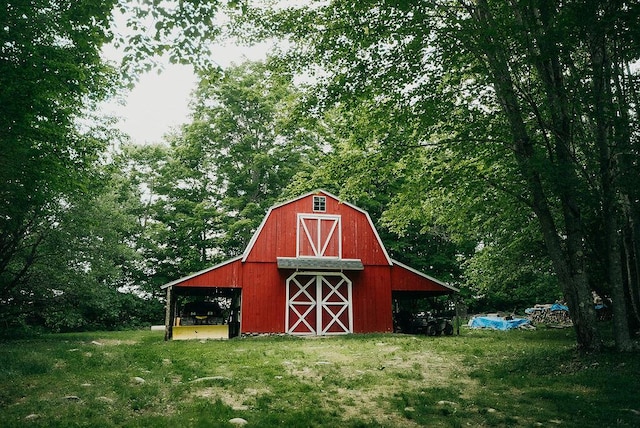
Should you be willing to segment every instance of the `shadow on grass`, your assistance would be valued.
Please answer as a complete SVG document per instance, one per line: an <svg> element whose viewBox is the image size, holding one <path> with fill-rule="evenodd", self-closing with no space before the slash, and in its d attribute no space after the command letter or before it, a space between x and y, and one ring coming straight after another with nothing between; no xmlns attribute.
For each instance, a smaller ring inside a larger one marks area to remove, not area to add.
<svg viewBox="0 0 640 428"><path fill-rule="evenodd" d="M513 352L491 353L491 349L481 347L474 353L471 345L464 361L470 367L469 376L473 383L463 387L456 385L446 388L426 388L401 394L397 398L396 411L403 412L406 418L424 426L520 426L602 427L617 426L640 427L640 359L638 354L624 354L608 351L595 355L577 353L574 347L561 342L555 348L553 338L547 342L535 340L536 346L527 347L515 346ZM424 409L418 413L414 409Z"/></svg>
<svg viewBox="0 0 640 428"><path fill-rule="evenodd" d="M460 336L434 338L402 335L360 335L312 340L285 338L257 338L222 341L164 342L161 335L144 332L51 335L37 340L9 342L0 351L0 426L79 426L227 427L231 418L241 417L250 421L248 426L327 427L481 427L490 426L507 427L548 426L581 427L640 426L638 380L640 376L640 355L606 352L596 355L577 354L571 331L536 330L530 331L496 332L467 330Z"/></svg>

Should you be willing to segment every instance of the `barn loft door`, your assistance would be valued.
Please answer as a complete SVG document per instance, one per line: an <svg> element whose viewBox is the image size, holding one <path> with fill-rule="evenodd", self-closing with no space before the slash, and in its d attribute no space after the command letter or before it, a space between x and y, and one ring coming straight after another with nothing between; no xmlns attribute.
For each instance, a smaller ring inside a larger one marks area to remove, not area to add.
<svg viewBox="0 0 640 428"><path fill-rule="evenodd" d="M342 253L341 248L341 225L340 216L320 215L298 214L297 237L297 257L327 257L340 258Z"/></svg>
<svg viewBox="0 0 640 428"><path fill-rule="evenodd" d="M287 279L287 302L286 323L287 333L301 335L319 335L352 333L352 283L343 273L323 273L297 272Z"/></svg>

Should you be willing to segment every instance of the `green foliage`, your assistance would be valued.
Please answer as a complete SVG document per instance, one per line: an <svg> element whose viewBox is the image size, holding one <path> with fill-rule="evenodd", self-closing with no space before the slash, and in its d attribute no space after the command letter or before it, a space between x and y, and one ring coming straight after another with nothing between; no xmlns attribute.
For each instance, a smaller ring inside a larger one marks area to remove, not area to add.
<svg viewBox="0 0 640 428"><path fill-rule="evenodd" d="M117 28L114 39L115 45L123 49L125 54L122 63L124 76L134 80L139 73L159 67L158 58L166 58L172 63L190 64L200 71L219 67L215 61L216 52L210 50L212 44L228 37L229 25L228 13L242 13L245 9L245 2L236 0L156 0L152 1L140 0L118 0L115 13L119 20L124 22L124 28Z"/></svg>
<svg viewBox="0 0 640 428"><path fill-rule="evenodd" d="M537 303L551 303L563 300L556 278L546 257L543 248L538 248L538 252L530 251L534 248L519 249L510 246L504 247L484 247L465 262L465 272L470 294L475 297L468 300L467 304L472 307L474 311L484 312L503 311L514 311L520 314L526 308L530 307ZM505 266L514 266L514 269L506 269Z"/></svg>
<svg viewBox="0 0 640 428"><path fill-rule="evenodd" d="M270 206L274 204L294 175L311 167L319 152L313 131L300 126L295 119L299 96L290 76L267 63L248 63L227 69L224 73L203 73L192 103L192 121L168 139L168 145L148 146L124 146L113 167L124 177L120 190L128 202L124 212L136 218L137 226L129 235L132 239L131 246L143 257L142 266L138 268L137 286L146 292L157 295L161 285L242 252Z"/></svg>
<svg viewBox="0 0 640 428"><path fill-rule="evenodd" d="M125 240L131 224L118 206L119 196L103 185L112 179L103 168L105 150L118 135L110 129L111 123L90 113L97 103L113 92L116 85L113 69L103 63L100 54L102 46L110 40L109 19L115 1L41 1L4 3L0 8L0 140L1 147L0 160L0 319L8 335L19 329L45 327L54 331L114 326L119 319L125 324L130 323L125 307L132 307L136 298L119 293L117 289L131 284L128 270L137 258ZM134 315L148 322L148 314L138 309Z"/></svg>
<svg viewBox="0 0 640 428"><path fill-rule="evenodd" d="M328 2L321 5L252 10L239 21L255 29L254 36L285 36L293 45L283 60L299 71L318 70L319 82L312 98L320 108L338 107L370 121L360 145L375 153L402 151L423 165L401 179L378 164L381 177L395 184L387 187L395 195L383 218L398 232L416 220L426 226L437 225L455 240L466 239L491 249L467 264L479 272L499 274L489 280L498 281L510 275L494 271L506 254L502 248L515 241L523 252L516 256L510 247L508 261L522 261L536 249L534 266L504 264L503 270L515 270L519 279L510 283L519 287L548 290L550 263L581 330L578 340L586 346L599 346L593 327L593 311L578 309L591 307L590 285L617 299L619 331L626 332L627 316L628 295L637 295L638 283L634 267L622 274L621 260L632 266L639 250L629 243L637 233L618 226L637 222L636 191L622 182L621 177L637 182L638 166L626 160L626 153L635 153L637 120L637 70L632 67L640 52L632 42L639 10L634 2L572 1L557 5L542 1L518 3L485 0L476 2L446 1L428 2ZM621 349L629 345L625 332L618 337ZM544 241L545 255L536 251ZM346 114L356 128L361 123ZM622 238L629 244L622 252ZM529 227L534 221L540 230Z"/></svg>
<svg viewBox="0 0 640 428"><path fill-rule="evenodd" d="M65 208L57 213L56 222L40 242L37 255L29 272L20 283L18 291L8 297L1 313L1 321L11 329L21 326L41 326L53 331L63 331L131 327L161 321L163 312L161 304L127 293L137 286L136 270L141 258L130 243L136 229L135 218L123 210L116 188L110 188L109 174L101 176L106 182L92 187L91 197L84 195L68 201Z"/></svg>
<svg viewBox="0 0 640 428"><path fill-rule="evenodd" d="M3 4L0 16L0 130L0 201L0 300L2 307L0 318L5 321L16 316L14 308L24 308L48 294L43 290L55 288L57 284L43 284L41 273L50 270L50 266L67 267L75 261L58 258L58 254L65 251L63 236L73 230L71 213L88 198L100 176L98 168L99 157L106 146L106 140L93 129L81 130L78 124L85 111L113 90L113 71L100 60L100 48L108 39L108 19L114 2L92 1L64 2L43 0L31 2L14 2Z"/></svg>
<svg viewBox="0 0 640 428"><path fill-rule="evenodd" d="M245 248L268 208L278 200L283 189L297 172L309 169L318 152L317 145L310 131L295 125L294 118L299 96L290 75L268 63L247 63L229 68L223 75L203 75L194 97L193 123L186 126L183 132L186 144L202 147L203 158L209 162L213 185L219 191L216 195L218 207L223 213L220 228L222 233L219 244L221 253L228 256L240 254Z"/></svg>

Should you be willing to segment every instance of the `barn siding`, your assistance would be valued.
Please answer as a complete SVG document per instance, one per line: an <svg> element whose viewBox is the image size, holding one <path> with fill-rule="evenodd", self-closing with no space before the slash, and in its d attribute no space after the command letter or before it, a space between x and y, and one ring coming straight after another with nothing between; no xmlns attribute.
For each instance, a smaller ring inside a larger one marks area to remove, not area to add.
<svg viewBox="0 0 640 428"><path fill-rule="evenodd" d="M413 272L398 265L394 265L391 270L391 289L394 291L422 291L445 292L450 292L450 291L435 281Z"/></svg>
<svg viewBox="0 0 640 428"><path fill-rule="evenodd" d="M392 315L392 308L391 291L389 287L390 275L390 268L386 266L367 266L364 271L360 272L354 280L353 293L354 333L379 332L389 332L393 330Z"/></svg>
<svg viewBox="0 0 640 428"><path fill-rule="evenodd" d="M286 278L278 269L276 263L252 263L246 262L244 268L244 275L245 281L242 293L242 319L241 326L242 332L259 333L271 333L284 332L285 328L284 324L286 296L285 282Z"/></svg>
<svg viewBox="0 0 640 428"><path fill-rule="evenodd" d="M243 283L242 278L242 264L240 259L234 259L233 261L219 265L213 269L196 276L191 277L179 283L177 286L192 287L209 287L232 288L241 288Z"/></svg>
<svg viewBox="0 0 640 428"><path fill-rule="evenodd" d="M256 240L250 252L245 259L248 262L273 262L276 256L281 257L295 257L296 241L296 213L281 209L277 209L270 212L263 227L259 230L260 234Z"/></svg>

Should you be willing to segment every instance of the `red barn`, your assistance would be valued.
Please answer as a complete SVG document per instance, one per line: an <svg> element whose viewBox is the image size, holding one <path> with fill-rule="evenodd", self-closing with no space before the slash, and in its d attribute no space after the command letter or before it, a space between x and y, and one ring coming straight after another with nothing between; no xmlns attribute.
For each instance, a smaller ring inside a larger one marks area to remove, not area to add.
<svg viewBox="0 0 640 428"><path fill-rule="evenodd" d="M404 296L421 297L451 294L457 289L390 258L374 226L368 213L324 191L317 191L271 207L242 255L202 271L163 285L167 291L166 338L189 338L232 337L244 333L287 333L297 335L321 335L393 331L393 300ZM212 301L223 301L220 306ZM184 302L195 299L201 302Z"/></svg>

